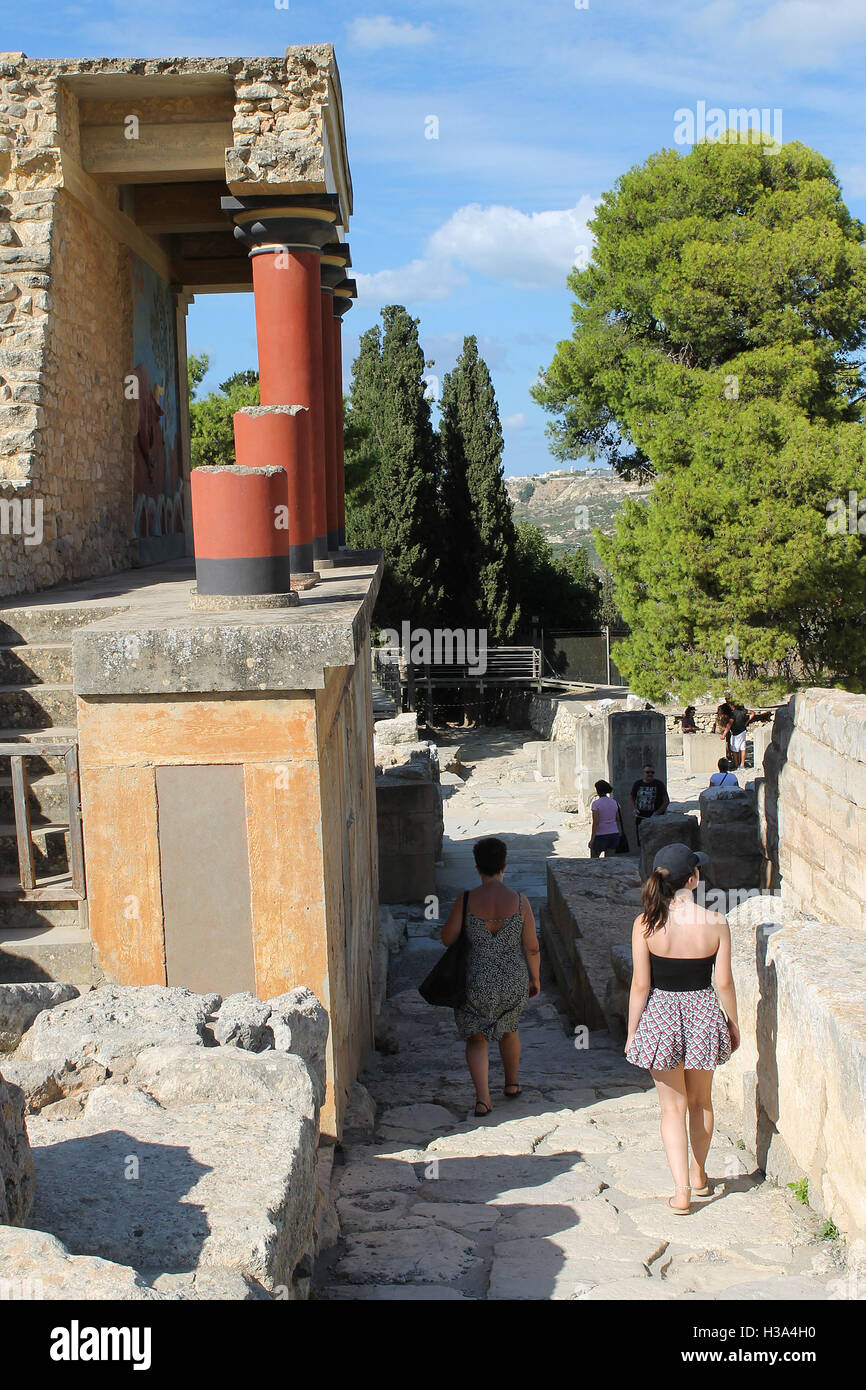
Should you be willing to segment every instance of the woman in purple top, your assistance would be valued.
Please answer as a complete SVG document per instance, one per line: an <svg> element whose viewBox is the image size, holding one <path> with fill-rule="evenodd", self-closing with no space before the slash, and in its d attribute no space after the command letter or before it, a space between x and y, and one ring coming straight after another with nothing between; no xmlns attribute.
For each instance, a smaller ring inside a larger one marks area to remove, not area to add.
<svg viewBox="0 0 866 1390"><path fill-rule="evenodd" d="M605 781L600 780L595 783L597 798L591 803L592 825L591 839L589 845L591 857L596 858L616 853L622 832L619 804L612 796L612 786Z"/></svg>

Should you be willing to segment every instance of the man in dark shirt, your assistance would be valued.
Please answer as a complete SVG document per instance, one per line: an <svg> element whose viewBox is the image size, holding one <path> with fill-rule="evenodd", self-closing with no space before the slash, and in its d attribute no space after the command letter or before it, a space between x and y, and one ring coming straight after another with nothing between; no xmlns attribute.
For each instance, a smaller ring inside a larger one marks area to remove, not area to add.
<svg viewBox="0 0 866 1390"><path fill-rule="evenodd" d="M745 763L747 732L749 725L754 719L755 712L746 709L741 703L736 703L733 708L725 730L728 746L731 751L731 760L735 767L743 767Z"/></svg>
<svg viewBox="0 0 866 1390"><path fill-rule="evenodd" d="M629 799L635 815L635 822L638 841L640 841L640 829L642 822L654 815L664 814L670 802L665 784L655 777L655 768L648 764L643 768L643 777L634 782Z"/></svg>

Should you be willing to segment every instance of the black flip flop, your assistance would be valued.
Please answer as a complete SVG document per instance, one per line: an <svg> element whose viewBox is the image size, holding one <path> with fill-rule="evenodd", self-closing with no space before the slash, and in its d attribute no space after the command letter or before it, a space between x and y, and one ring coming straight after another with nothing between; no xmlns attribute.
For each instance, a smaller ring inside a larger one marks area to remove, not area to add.
<svg viewBox="0 0 866 1390"><path fill-rule="evenodd" d="M504 1095L511 1100L516 1099L522 1092L522 1088L516 1083L511 1083L504 1088Z"/></svg>
<svg viewBox="0 0 866 1390"><path fill-rule="evenodd" d="M474 1113L476 1117L483 1117L492 1112L492 1105L488 1105L486 1102L477 1101L475 1106Z"/></svg>

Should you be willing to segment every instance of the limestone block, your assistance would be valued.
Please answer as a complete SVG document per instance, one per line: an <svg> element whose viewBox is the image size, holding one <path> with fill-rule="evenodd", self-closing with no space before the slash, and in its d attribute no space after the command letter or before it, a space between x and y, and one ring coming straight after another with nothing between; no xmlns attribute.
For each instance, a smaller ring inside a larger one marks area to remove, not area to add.
<svg viewBox="0 0 866 1390"><path fill-rule="evenodd" d="M41 1231L17 1229L0 1224L0 1283L9 1288L11 1297L17 1299L59 1301L157 1301L170 1299L174 1295L159 1292L150 1285L130 1266L87 1255L74 1255L54 1236Z"/></svg>
<svg viewBox="0 0 866 1390"><path fill-rule="evenodd" d="M74 985L52 982L0 984L0 1052L10 1052L18 1046L22 1036L41 1012L78 996L79 990Z"/></svg>
<svg viewBox="0 0 866 1390"><path fill-rule="evenodd" d="M167 1043L205 1045L208 1020L221 1001L219 995L198 995L183 987L106 985L40 1013L22 1040L19 1050L21 1057L39 1059L68 1058L77 1067L93 1059L112 1069L118 1062L134 1058L148 1048Z"/></svg>
<svg viewBox="0 0 866 1390"><path fill-rule="evenodd" d="M691 849L695 850L699 849L700 827L694 816L679 812L669 811L662 815L650 817L642 822L640 845L640 878L644 883L651 873L654 855L663 847L675 843L684 843Z"/></svg>
<svg viewBox="0 0 866 1390"><path fill-rule="evenodd" d="M684 757L684 743L690 740L695 735L685 735L681 733L667 731L666 734L666 756L669 758Z"/></svg>
<svg viewBox="0 0 866 1390"><path fill-rule="evenodd" d="M709 856L708 876L714 888L723 889L760 887L762 852L760 841L757 810L753 799L741 788L712 787L703 791L699 799L701 818L700 834L702 851Z"/></svg>
<svg viewBox="0 0 866 1390"><path fill-rule="evenodd" d="M88 1062L77 1068L63 1057L28 1060L16 1055L4 1059L4 1075L8 1081L21 1088L25 1096L27 1114L38 1114L44 1107L72 1097L81 1095L104 1082L107 1076L107 1069L98 1062Z"/></svg>
<svg viewBox="0 0 866 1390"><path fill-rule="evenodd" d="M684 736L684 749L685 771L687 775L710 774L718 771L718 760L725 756L725 742L719 735L698 733Z"/></svg>
<svg viewBox="0 0 866 1390"><path fill-rule="evenodd" d="M378 912L378 928L379 938L385 943L389 952L402 950L408 939L407 929L405 920L396 920L387 906L380 905Z"/></svg>
<svg viewBox="0 0 866 1390"><path fill-rule="evenodd" d="M557 792L560 797L569 798L576 796L578 791L576 753L575 745L570 742L556 741L552 744L553 752L554 773L557 785Z"/></svg>
<svg viewBox="0 0 866 1390"><path fill-rule="evenodd" d="M27 1222L33 1202L35 1189L34 1166L25 1118L25 1105L23 1092L0 1076L0 1227L5 1225L20 1226Z"/></svg>
<svg viewBox="0 0 866 1390"><path fill-rule="evenodd" d="M386 775L375 780L379 861L379 899L386 903L423 901L425 897L436 892L435 865L440 853L442 829L442 804L439 787L431 782L409 782Z"/></svg>
<svg viewBox="0 0 866 1390"><path fill-rule="evenodd" d="M753 746L753 765L756 770L763 768L765 755L772 742L773 726L769 724L754 724L750 726L749 737Z"/></svg>
<svg viewBox="0 0 866 1390"><path fill-rule="evenodd" d="M326 1076L326 1049L330 1026L328 1014L313 992L305 987L299 987L267 1001L271 1010L268 1026L272 1034L275 1049L296 1054L306 1062L318 1080L323 1096Z"/></svg>
<svg viewBox="0 0 866 1390"><path fill-rule="evenodd" d="M375 739L381 744L387 745L396 744L418 744L418 725L417 714L413 712L400 714L390 719L377 721L375 725Z"/></svg>
<svg viewBox="0 0 866 1390"><path fill-rule="evenodd" d="M279 1102L305 1115L314 1115L316 1108L316 1078L303 1059L295 1055L272 1051L253 1054L241 1048L202 1048L186 1046L169 1046L150 1049L141 1055L129 1075L129 1085L144 1091L165 1107L214 1102ZM103 1102L95 1093L88 1101L86 1114Z"/></svg>
<svg viewBox="0 0 866 1390"><path fill-rule="evenodd" d="M74 1254L84 1252L131 1265L145 1277L155 1273L184 1274L204 1268L234 1271L272 1290L291 1286L294 1269L311 1244L315 1202L315 1177L318 1130L313 1109L297 1110L271 1088L242 1100L241 1078L258 1076L276 1063L285 1071L301 1072L294 1060L227 1049L202 1049L202 1056L216 1056L214 1081L223 1068L239 1082L234 1095L162 1105L144 1091L130 1086L107 1085L92 1093L83 1115L65 1120L59 1133L57 1123L38 1116L31 1120L38 1186L32 1224L52 1231ZM122 1180L132 1155L138 1161L140 1181Z"/></svg>
<svg viewBox="0 0 866 1390"><path fill-rule="evenodd" d="M267 1025L271 1012L271 1006L259 1000L249 992L241 992L224 998L213 1026L213 1033L217 1043L224 1046L229 1045L255 1052L270 1044Z"/></svg>

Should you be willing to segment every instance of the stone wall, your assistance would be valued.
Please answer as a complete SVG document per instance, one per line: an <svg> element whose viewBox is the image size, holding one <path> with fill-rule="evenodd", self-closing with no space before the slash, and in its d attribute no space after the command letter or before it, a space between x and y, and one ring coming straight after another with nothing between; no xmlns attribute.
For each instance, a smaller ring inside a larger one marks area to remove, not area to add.
<svg viewBox="0 0 866 1390"><path fill-rule="evenodd" d="M838 691L813 689L800 692L776 712L772 741L764 757L764 782L757 788L765 856L765 882L781 884L785 902L818 918L864 929L866 922L866 698Z"/></svg>
<svg viewBox="0 0 866 1390"><path fill-rule="evenodd" d="M859 930L848 924L827 925L802 914L771 893L754 897L728 914L732 937L732 962L743 1045L716 1074L716 1095L732 1111L747 1149L756 1155L759 1166L781 1184L808 1178L808 1203L845 1233L850 1244L866 1235L866 1042L863 1000L866 987L866 942Z"/></svg>

